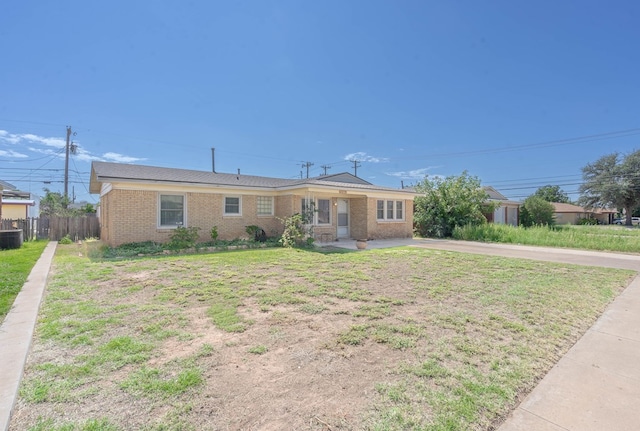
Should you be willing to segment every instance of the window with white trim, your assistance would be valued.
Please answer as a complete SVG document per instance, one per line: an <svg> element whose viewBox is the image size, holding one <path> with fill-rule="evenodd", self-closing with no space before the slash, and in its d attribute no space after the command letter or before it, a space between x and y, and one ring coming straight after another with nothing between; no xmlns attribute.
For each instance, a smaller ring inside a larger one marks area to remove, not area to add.
<svg viewBox="0 0 640 431"><path fill-rule="evenodd" d="M257 214L259 216L270 216L274 214L274 201L273 197L263 196L258 196L256 200Z"/></svg>
<svg viewBox="0 0 640 431"><path fill-rule="evenodd" d="M377 220L404 220L404 202L401 200L397 201L391 200L377 200L376 212L377 216Z"/></svg>
<svg viewBox="0 0 640 431"><path fill-rule="evenodd" d="M224 203L224 215L242 215L241 206L241 198L237 196L226 196Z"/></svg>
<svg viewBox="0 0 640 431"><path fill-rule="evenodd" d="M158 226L164 228L170 228L184 225L185 204L184 195L176 195L160 194L159 199L159 203Z"/></svg>
<svg viewBox="0 0 640 431"><path fill-rule="evenodd" d="M319 199L315 200L306 198L301 199L301 205L303 222L307 224L324 225L331 224L331 199Z"/></svg>

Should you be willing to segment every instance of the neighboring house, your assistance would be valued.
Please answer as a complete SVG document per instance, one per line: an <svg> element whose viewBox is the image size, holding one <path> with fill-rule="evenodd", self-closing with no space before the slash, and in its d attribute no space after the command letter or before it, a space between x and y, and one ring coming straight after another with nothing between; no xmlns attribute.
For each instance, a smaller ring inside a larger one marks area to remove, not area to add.
<svg viewBox="0 0 640 431"><path fill-rule="evenodd" d="M35 201L29 198L31 193L19 191L11 184L0 180L0 219L14 220L25 219L29 217L29 207L35 206Z"/></svg>
<svg viewBox="0 0 640 431"><path fill-rule="evenodd" d="M521 203L516 201L511 201L491 186L484 186L483 188L489 196L488 201L493 203L497 203L498 207L492 213L484 214L488 222L499 224L508 224L514 226L518 226L519 222L519 210Z"/></svg>
<svg viewBox="0 0 640 431"><path fill-rule="evenodd" d="M564 203L551 203L554 207L554 215L556 224L578 224L580 219L597 219L600 224L611 224L616 213L616 210L602 209L587 209L576 205Z"/></svg>
<svg viewBox="0 0 640 431"><path fill-rule="evenodd" d="M210 240L210 230L216 225L220 240L247 237L246 227L252 225L260 226L270 236L280 235L284 229L281 220L296 213L310 213L315 238L322 242L354 238L359 239L400 238L411 237L413 233L413 200L417 193L411 190L380 187L347 173L304 179L285 179L146 166L101 162L92 162L90 193L100 193L101 240L113 247L125 243L151 240L158 242L168 241L171 233L177 226L198 227L201 242Z"/></svg>

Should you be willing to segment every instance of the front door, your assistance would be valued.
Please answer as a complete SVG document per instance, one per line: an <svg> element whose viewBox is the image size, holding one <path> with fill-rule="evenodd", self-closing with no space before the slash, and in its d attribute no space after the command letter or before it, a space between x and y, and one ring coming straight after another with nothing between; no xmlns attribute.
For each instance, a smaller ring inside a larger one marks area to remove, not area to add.
<svg viewBox="0 0 640 431"><path fill-rule="evenodd" d="M344 199L338 199L337 204L337 238L349 238L349 204L348 200Z"/></svg>

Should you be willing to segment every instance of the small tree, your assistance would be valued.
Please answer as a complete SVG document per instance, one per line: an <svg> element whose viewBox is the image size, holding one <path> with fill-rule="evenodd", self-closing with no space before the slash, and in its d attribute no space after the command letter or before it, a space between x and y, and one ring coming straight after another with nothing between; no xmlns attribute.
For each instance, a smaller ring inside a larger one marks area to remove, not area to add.
<svg viewBox="0 0 640 431"><path fill-rule="evenodd" d="M445 237L451 236L455 227L469 225L477 225L486 223L485 212L493 212L496 204L488 202L488 194L481 188L479 179L470 175L465 171L459 176L452 176L445 178L437 177L432 179L426 178L416 186L416 191L424 195L414 198L414 226L416 233L422 236Z"/></svg>
<svg viewBox="0 0 640 431"><path fill-rule="evenodd" d="M40 214L46 216L69 216L74 211L67 208L70 202L68 198L64 196L59 192L51 192L48 188L44 188L45 196L40 199Z"/></svg>
<svg viewBox="0 0 640 431"><path fill-rule="evenodd" d="M520 224L525 227L535 226L538 225L542 226L546 225L549 226L554 224L554 206L540 197L535 195L532 195L525 199L521 208L520 215Z"/></svg>

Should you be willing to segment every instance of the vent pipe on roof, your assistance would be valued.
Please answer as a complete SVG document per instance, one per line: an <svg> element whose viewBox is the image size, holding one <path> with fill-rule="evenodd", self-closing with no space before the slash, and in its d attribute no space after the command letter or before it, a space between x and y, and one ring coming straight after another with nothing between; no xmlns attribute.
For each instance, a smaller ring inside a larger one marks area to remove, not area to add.
<svg viewBox="0 0 640 431"><path fill-rule="evenodd" d="M237 171L237 175L240 175L240 168L238 168Z"/></svg>
<svg viewBox="0 0 640 431"><path fill-rule="evenodd" d="M211 148L212 156L212 172L215 173L216 173L215 166L215 148L213 147Z"/></svg>

